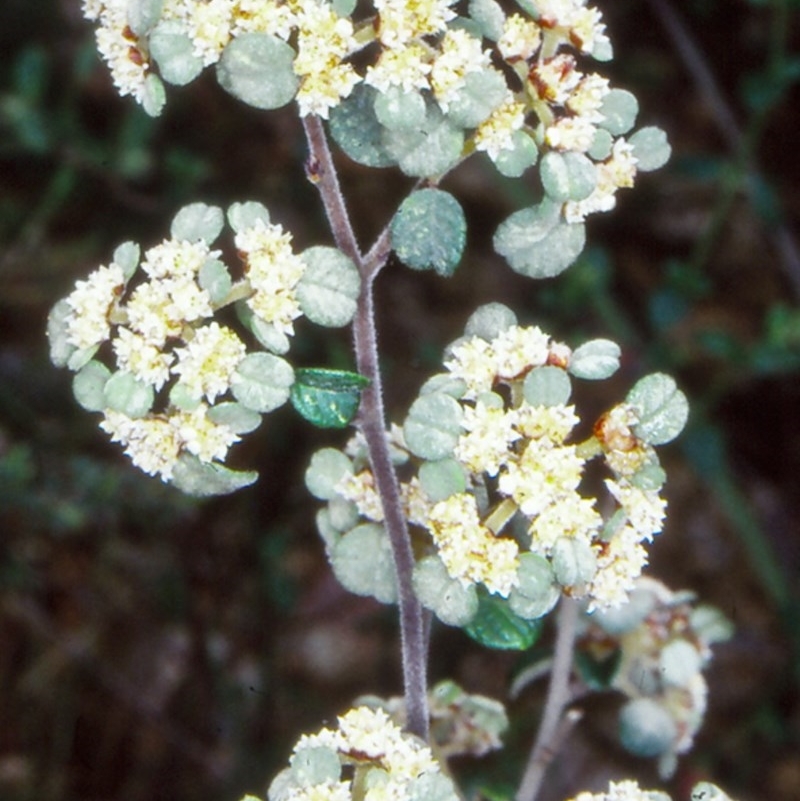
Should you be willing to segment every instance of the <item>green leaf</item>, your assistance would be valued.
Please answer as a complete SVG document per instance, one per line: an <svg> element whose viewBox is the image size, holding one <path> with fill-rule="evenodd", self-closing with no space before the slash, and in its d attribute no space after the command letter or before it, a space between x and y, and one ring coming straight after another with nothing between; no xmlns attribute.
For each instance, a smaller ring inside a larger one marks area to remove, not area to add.
<svg viewBox="0 0 800 801"><path fill-rule="evenodd" d="M332 548L331 562L334 573L345 588L358 595L372 596L383 603L394 603L397 599L396 575L391 547L388 536L381 525L370 523L358 526L341 537Z"/></svg>
<svg viewBox="0 0 800 801"><path fill-rule="evenodd" d="M120 412L133 419L143 417L151 410L155 395L153 387L137 379L131 373L122 371L114 374L108 379L104 387L105 403L103 408L108 408Z"/></svg>
<svg viewBox="0 0 800 801"><path fill-rule="evenodd" d="M470 0L468 7L468 12L470 16L481 28L483 36L491 40L496 41L502 36L506 18L505 14L501 6L494 0Z"/></svg>
<svg viewBox="0 0 800 801"><path fill-rule="evenodd" d="M232 229L237 233L253 226L260 220L266 224L270 224L270 217L268 209L261 203L254 201L247 201L245 202L234 202L229 208L227 214L228 221Z"/></svg>
<svg viewBox="0 0 800 801"><path fill-rule="evenodd" d="M63 367L67 366L69 359L76 350L75 346L68 341L68 332L67 323L73 312L66 299L61 299L53 306L48 315L47 322L47 336L49 344L49 354L51 362L57 367Z"/></svg>
<svg viewBox="0 0 800 801"><path fill-rule="evenodd" d="M410 267L418 270L433 269L441 275L447 276L452 274L460 261L466 241L466 219L459 203L451 194L435 188L428 188L412 192L402 203L391 223L392 245L400 260Z"/></svg>
<svg viewBox="0 0 800 801"><path fill-rule="evenodd" d="M611 155L613 148L614 140L611 134L603 128L597 128L594 137L593 142L586 154L596 161L603 161Z"/></svg>
<svg viewBox="0 0 800 801"><path fill-rule="evenodd" d="M178 382L173 385L169 392L169 401L171 405L184 411L191 412L198 408L202 400L202 396L189 389L184 383Z"/></svg>
<svg viewBox="0 0 800 801"><path fill-rule="evenodd" d="M193 43L186 30L185 26L176 20L164 20L157 25L150 35L148 41L150 50L150 54L157 64L161 77L168 83L179 86L187 85L200 74L204 66L202 58L195 54L193 48Z"/></svg>
<svg viewBox="0 0 800 801"><path fill-rule="evenodd" d="M339 781L342 766L337 752L333 749L323 746L313 746L299 748L292 756L290 762L290 767L294 782L298 785L304 786Z"/></svg>
<svg viewBox="0 0 800 801"><path fill-rule="evenodd" d="M314 453L305 474L305 482L306 486L313 496L321 500L330 500L338 497L336 487L343 478L354 473L353 463L346 454L334 448L324 448Z"/></svg>
<svg viewBox="0 0 800 801"><path fill-rule="evenodd" d="M163 5L163 0L128 0L127 7L127 22L132 32L138 37L143 37L155 26L161 16Z"/></svg>
<svg viewBox="0 0 800 801"><path fill-rule="evenodd" d="M636 170L646 172L658 169L666 164L671 154L671 147L663 130L654 126L648 126L637 130L628 140L634 149L634 155L637 159Z"/></svg>
<svg viewBox="0 0 800 801"><path fill-rule="evenodd" d="M235 304L237 315L242 322L264 348L278 355L286 354L290 348L290 342L288 336L274 325L264 320L255 314L245 301L240 301Z"/></svg>
<svg viewBox="0 0 800 801"><path fill-rule="evenodd" d="M369 383L368 379L356 373L340 370L318 369L298 369L295 374L296 379L291 391L291 400L294 407L306 420L321 428L344 428L352 421L358 410L361 392Z"/></svg>
<svg viewBox="0 0 800 801"><path fill-rule="evenodd" d="M517 325L518 321L516 314L508 307L498 302L491 302L478 307L470 316L465 326L465 336L478 336L485 340L490 341L510 327Z"/></svg>
<svg viewBox="0 0 800 801"><path fill-rule="evenodd" d="M593 380L598 380L607 378L614 374L619 367L619 362L621 351L618 345L612 341L604 339L597 339L586 342L573 352L568 368L569 373L580 379Z"/></svg>
<svg viewBox="0 0 800 801"><path fill-rule="evenodd" d="M620 665L622 652L619 648L616 648L602 658L597 658L583 650L577 648L575 656L575 665L582 680L591 690L600 691L609 689Z"/></svg>
<svg viewBox="0 0 800 801"><path fill-rule="evenodd" d="M621 89L611 89L603 99L600 109L603 118L598 125L614 136L619 136L625 134L634 126L638 112L638 102L636 98L631 92Z"/></svg>
<svg viewBox="0 0 800 801"><path fill-rule="evenodd" d="M244 434L252 432L260 426L262 419L260 414L239 403L233 402L223 402L210 407L205 415L215 423L226 426L237 434Z"/></svg>
<svg viewBox="0 0 800 801"><path fill-rule="evenodd" d="M457 460L451 458L440 460L423 462L419 469L419 478L421 486L431 502L436 503L466 490L466 477L464 469Z"/></svg>
<svg viewBox="0 0 800 801"><path fill-rule="evenodd" d="M130 279L133 275L138 267L140 256L140 249L137 243L128 241L118 246L114 251L112 259L113 263L120 267L123 271L126 280Z"/></svg>
<svg viewBox="0 0 800 801"><path fill-rule="evenodd" d="M254 353L246 356L239 364L232 377L231 388L234 397L246 407L257 412L269 412L279 407L289 398L291 386L294 382L294 372L290 364L280 357L265 353Z"/></svg>
<svg viewBox="0 0 800 801"><path fill-rule="evenodd" d="M223 302L228 296L230 292L232 284L231 277L226 265L221 261L217 259L208 259L202 266L199 272L198 279L198 283L201 288L207 291L213 303L218 304Z"/></svg>
<svg viewBox="0 0 800 801"><path fill-rule="evenodd" d="M562 202L569 200L580 201L590 196L596 187L597 180L596 169L591 160L581 153L550 151L543 156L540 165L540 173L543 186L547 195L555 201Z"/></svg>
<svg viewBox="0 0 800 801"><path fill-rule="evenodd" d="M73 393L78 403L85 409L92 412L101 411L106 408L106 399L104 391L105 386L111 375L110 370L102 363L95 361L90 361L74 376L72 384Z"/></svg>
<svg viewBox="0 0 800 801"><path fill-rule="evenodd" d="M156 117L160 115L166 102L166 96L164 86L162 81L157 74L151 72L145 79L143 96L142 101L142 106L145 112L151 117Z"/></svg>
<svg viewBox="0 0 800 801"><path fill-rule="evenodd" d="M421 127L412 131L385 131L383 140L387 150L396 161L401 170L407 175L415 177L431 177L443 174L457 162L462 153L464 137L462 129L453 126L435 102L430 100L425 120Z"/></svg>
<svg viewBox="0 0 800 801"><path fill-rule="evenodd" d="M524 131L513 131L512 136L512 145L500 151L493 162L499 173L513 179L519 177L530 167L536 164L538 157L538 149L532 137Z"/></svg>
<svg viewBox="0 0 800 801"><path fill-rule="evenodd" d="M639 757L653 757L658 756L670 750L677 739L678 734L674 720L668 711L654 700L642 697L628 702L620 712L619 725L620 741L626 750Z"/></svg>
<svg viewBox="0 0 800 801"><path fill-rule="evenodd" d="M340 327L349 323L356 311L361 282L358 270L350 258L336 248L323 246L317 246L306 249L300 256L306 265L306 269L296 288L297 298L303 312L308 319L317 324L327 327Z"/></svg>
<svg viewBox="0 0 800 801"><path fill-rule="evenodd" d="M518 616L527 620L539 619L552 610L561 596L561 587L556 583L554 572L548 560L539 555L531 553L524 553L519 556L518 585L513 588L509 596L509 604L512 611Z"/></svg>
<svg viewBox="0 0 800 801"><path fill-rule="evenodd" d="M570 587L583 584L592 580L597 570L597 558L589 543L584 540L566 536L557 538L552 550L552 566L557 581L564 587Z"/></svg>
<svg viewBox="0 0 800 801"><path fill-rule="evenodd" d="M397 130L406 130L418 128L423 124L426 114L426 104L422 95L418 92L404 90L402 87L392 86L385 92L378 93L375 99L375 114L380 123L388 129Z"/></svg>
<svg viewBox="0 0 800 801"><path fill-rule="evenodd" d="M258 478L258 473L254 471L234 471L220 464L202 462L195 456L184 454L179 459L174 468L171 482L176 488L189 495L200 497L214 496L228 494L253 484Z"/></svg>
<svg viewBox="0 0 800 801"><path fill-rule="evenodd" d="M461 582L451 577L441 559L436 556L429 556L424 558L415 566L413 574L413 588L422 605L432 610L441 621L451 626L463 626L470 622L478 611L478 599L475 586L471 584L465 587Z"/></svg>
<svg viewBox="0 0 800 801"><path fill-rule="evenodd" d="M261 109L277 109L289 103L296 93L300 81L293 69L295 52L288 44L274 36L262 33L246 33L232 39L226 46L217 65L217 74L220 85L231 94L249 105Z"/></svg>
<svg viewBox="0 0 800 801"><path fill-rule="evenodd" d="M366 166L378 168L392 166L396 161L388 151L383 140L384 128L376 116L375 105L377 90L363 83L358 84L350 95L331 111L329 122L329 130L334 140L351 159Z"/></svg>
<svg viewBox="0 0 800 801"><path fill-rule="evenodd" d="M403 427L405 441L410 451L421 458L433 461L446 458L451 456L461 433L461 423L463 412L460 404L449 395L439 392L419 396L411 406Z"/></svg>
<svg viewBox="0 0 800 801"><path fill-rule="evenodd" d="M639 438L652 445L666 444L678 436L683 429L687 420L689 410L687 398L677 387L674 379L665 374L657 373L645 377L638 381L625 400L636 409L639 421L634 427L634 432Z"/></svg>
<svg viewBox="0 0 800 801"><path fill-rule="evenodd" d="M209 245L218 238L224 225L224 216L221 208L199 202L185 206L178 211L171 224L171 237L177 240L193 242L204 242Z"/></svg>
<svg viewBox="0 0 800 801"><path fill-rule="evenodd" d="M571 382L565 370L559 367L546 365L531 370L526 376L523 383L523 395L527 403L532 406L554 406L563 405L567 403L571 394Z"/></svg>
<svg viewBox="0 0 800 801"><path fill-rule="evenodd" d="M537 641L543 624L537 620L525 620L514 613L506 600L479 590L479 605L476 615L464 630L473 640L487 647L500 650L527 650Z"/></svg>
<svg viewBox="0 0 800 801"><path fill-rule="evenodd" d="M496 108L505 100L508 90L504 76L492 68L471 72L464 77L464 86L449 100L446 116L454 125L460 128L475 128L485 121Z"/></svg>
<svg viewBox="0 0 800 801"><path fill-rule="evenodd" d="M585 228L583 224L567 224L561 217L560 206L546 199L540 204L514 213L499 226L494 238L494 249L506 259L514 271L532 278L548 278L558 275L574 262L583 249L585 242Z"/></svg>

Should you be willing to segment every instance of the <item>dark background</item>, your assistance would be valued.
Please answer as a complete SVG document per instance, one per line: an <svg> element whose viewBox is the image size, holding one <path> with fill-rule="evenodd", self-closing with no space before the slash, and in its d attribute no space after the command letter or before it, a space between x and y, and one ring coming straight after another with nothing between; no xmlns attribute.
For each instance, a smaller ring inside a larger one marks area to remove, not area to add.
<svg viewBox="0 0 800 801"><path fill-rule="evenodd" d="M184 90L171 88L165 114L155 122L114 92L76 0L4 0L0 7L0 796L9 801L236 801L244 791L263 793L301 731L315 731L361 693L395 694L400 686L394 611L339 589L325 562L302 477L309 455L322 444L342 444L343 435L313 431L290 410L278 411L236 451L236 462L261 471L260 483L232 497L196 503L135 470L71 398L70 375L49 365L44 334L47 309L128 238L149 246L166 236L171 215L184 203L262 199L302 246L331 242L315 191L304 179L302 133L291 109L266 114L239 106L207 75ZM474 159L445 181L470 214L470 253L451 281L392 265L379 280L380 329L390 412L397 421L477 304L501 299L557 337L576 344L595 335L615 338L624 349L623 368L592 402L609 406L647 371L673 373L692 401L691 424L679 442L664 449L671 517L653 548L651 574L719 606L737 626L733 640L717 647L708 675L711 688L706 724L671 782L659 784L651 763L624 757L613 735L614 696L600 697L554 769L548 797L563 798L609 777L635 776L684 800L694 780L714 779L740 801L800 799L800 624L798 620L800 415L800 262L795 238L800 208L798 3L793 0L688 0L678 3L619 0L602 4L618 57L606 71L640 98L640 124L659 124L675 148L670 164L619 195L618 209L589 221L589 247L580 262L556 280L534 283L514 275L490 249L490 236L499 221L535 196L532 181L508 182ZM432 679L451 676L470 690L501 697L529 655L486 652L455 630L434 629ZM368 171L341 158L341 175L361 240L368 243L393 212L411 182L391 171ZM458 774L513 786L537 722L542 695L536 687L509 705L515 723L506 752L489 759L455 764ZM346 331L332 334L301 324L292 350L296 364L351 367ZM686 61L686 39L669 33L657 11L675 9L697 47ZM700 85L707 69L717 86Z"/></svg>

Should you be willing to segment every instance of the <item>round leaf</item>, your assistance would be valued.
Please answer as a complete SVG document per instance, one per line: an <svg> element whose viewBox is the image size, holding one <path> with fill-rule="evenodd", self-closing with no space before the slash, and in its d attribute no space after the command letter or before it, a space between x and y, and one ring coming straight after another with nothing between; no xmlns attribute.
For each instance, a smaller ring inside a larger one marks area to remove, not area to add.
<svg viewBox="0 0 800 801"><path fill-rule="evenodd" d="M375 113L379 122L388 129L405 130L417 128L424 123L426 112L426 104L422 95L417 92L409 92L400 87L392 86L387 91L377 94L375 101Z"/></svg>
<svg viewBox="0 0 800 801"><path fill-rule="evenodd" d="M334 573L343 586L352 592L359 595L371 596L384 603L394 603L397 597L396 577L392 553L388 537L382 527L376 524L363 524L343 535L333 547L331 559Z"/></svg>
<svg viewBox="0 0 800 801"><path fill-rule="evenodd" d="M488 341L492 340L502 332L518 323L517 315L508 307L501 303L493 302L481 306L473 312L466 323L464 332L466 336L478 336Z"/></svg>
<svg viewBox="0 0 800 801"><path fill-rule="evenodd" d="M592 144L586 154L596 161L603 161L611 155L613 147L614 140L610 133L602 128L597 128L594 137Z"/></svg>
<svg viewBox="0 0 800 801"><path fill-rule="evenodd" d="M290 350L290 342L288 336L274 325L255 315L246 302L242 301L235 304L237 315L242 322L253 334L259 343L266 349L281 356Z"/></svg>
<svg viewBox="0 0 800 801"><path fill-rule="evenodd" d="M661 755L671 748L677 737L676 725L668 711L651 698L638 698L627 703L620 712L620 739L624 748L634 755L641 757L653 757Z"/></svg>
<svg viewBox="0 0 800 801"><path fill-rule="evenodd" d="M220 85L231 94L249 105L261 109L274 109L282 107L293 99L300 81L293 69L295 52L288 44L274 36L262 33L246 33L232 39L226 46L217 65L217 74Z"/></svg>
<svg viewBox="0 0 800 801"><path fill-rule="evenodd" d="M100 362L91 361L74 376L72 384L73 393L78 403L88 411L101 411L106 408L106 399L104 391L105 386L111 374L108 368Z"/></svg>
<svg viewBox="0 0 800 801"><path fill-rule="evenodd" d="M108 379L104 387L105 403L104 407L120 412L131 418L139 418L144 416L151 410L154 399L154 392L153 387L138 380L130 372L117 372Z"/></svg>
<svg viewBox="0 0 800 801"><path fill-rule="evenodd" d="M567 403L571 394L571 383L569 377L565 371L559 367L546 365L532 370L526 375L523 384L523 395L527 403L532 406L554 406L563 405Z"/></svg>
<svg viewBox="0 0 800 801"><path fill-rule="evenodd" d="M47 335L49 346L49 353L51 361L56 367L63 367L67 366L69 359L76 350L75 346L68 341L68 332L67 323L72 314L72 310L66 300L62 299L55 304L50 311L47 320Z"/></svg>
<svg viewBox="0 0 800 801"><path fill-rule="evenodd" d="M142 107L147 114L152 117L156 117L160 115L166 102L166 96L163 83L158 75L151 72L145 79L142 101Z"/></svg>
<svg viewBox="0 0 800 801"><path fill-rule="evenodd" d="M162 12L163 0L128 0L127 7L127 21L131 31L139 37L145 36L159 20Z"/></svg>
<svg viewBox="0 0 800 801"><path fill-rule="evenodd" d="M451 275L460 261L466 241L466 220L461 206L453 196L439 189L429 188L414 192L405 199L392 221L391 228L393 248L402 262L417 270L433 269L441 275Z"/></svg>
<svg viewBox="0 0 800 801"><path fill-rule="evenodd" d="M291 391L291 400L294 407L304 418L318 427L327 428L345 428L355 416L359 406L361 390L370 382L359 374L346 371L323 369L297 369L295 376L295 381Z"/></svg>
<svg viewBox="0 0 800 801"><path fill-rule="evenodd" d="M496 168L500 174L510 178L520 177L528 168L536 164L538 157L538 150L533 138L524 131L514 131L511 138L512 142L511 146L501 150L493 160Z"/></svg>
<svg viewBox="0 0 800 801"><path fill-rule="evenodd" d="M631 92L621 89L611 89L603 99L600 110L603 117L599 125L614 136L623 135L631 129L635 123L638 112L638 102L636 98Z"/></svg>
<svg viewBox="0 0 800 801"><path fill-rule="evenodd" d="M254 225L259 220L266 224L270 224L270 217L268 209L261 203L254 201L247 201L245 202L234 202L229 208L227 214L228 221L232 229L237 233Z"/></svg>
<svg viewBox="0 0 800 801"><path fill-rule="evenodd" d="M677 387L674 379L665 374L655 373L640 379L628 394L626 401L636 409L639 421L634 427L634 433L647 443L654 445L664 444L674 439L684 428L688 415L688 402L685 395Z"/></svg>
<svg viewBox="0 0 800 801"><path fill-rule="evenodd" d="M305 474L305 482L306 486L313 496L321 500L330 500L337 497L336 487L346 475L352 475L354 471L353 465L349 457L335 448L324 448L314 453Z"/></svg>
<svg viewBox="0 0 800 801"><path fill-rule="evenodd" d="M175 20L164 20L157 25L149 37L150 54L157 64L161 77L168 83L180 86L186 85L199 75L204 66L202 58L194 53L192 41L183 25Z"/></svg>
<svg viewBox="0 0 800 801"><path fill-rule="evenodd" d="M261 415L239 403L231 402L223 402L209 408L206 416L215 423L226 426L237 434L246 434L258 428L262 421Z"/></svg>
<svg viewBox="0 0 800 801"><path fill-rule="evenodd" d="M232 284L231 276L225 264L221 261L217 259L208 259L202 266L199 272L198 279L199 286L208 292L212 302L218 304L223 302L227 297L230 292Z"/></svg>
<svg viewBox="0 0 800 801"><path fill-rule="evenodd" d="M396 161L389 153L383 141L384 128L377 118L374 106L377 92L373 87L360 82L347 99L331 110L329 124L331 136L347 155L356 162L367 166L379 168L393 165Z"/></svg>
<svg viewBox="0 0 800 801"><path fill-rule="evenodd" d="M466 476L463 468L457 460L451 458L435 461L426 461L420 466L419 473L420 484L431 502L436 503L466 490Z"/></svg>
<svg viewBox="0 0 800 801"><path fill-rule="evenodd" d="M294 381L294 372L289 363L277 356L264 353L255 353L247 356L240 362L232 377L231 388L234 397L246 407L257 412L269 412L281 406L289 397L291 387Z"/></svg>
<svg viewBox="0 0 800 801"><path fill-rule="evenodd" d="M306 265L306 269L296 288L298 301L304 314L313 322L326 327L340 327L349 323L356 311L361 282L357 268L347 256L335 248L322 246L316 246L306 250L300 255Z"/></svg>
<svg viewBox="0 0 800 801"><path fill-rule="evenodd" d="M571 374L580 379L595 380L609 378L619 367L619 362L621 351L618 345L612 341L604 339L597 339L584 343L573 352L568 369Z"/></svg>
<svg viewBox="0 0 800 801"><path fill-rule="evenodd" d="M254 471L234 471L219 464L202 462L195 456L184 454L179 459L174 468L171 483L183 492L193 496L204 497L228 494L250 485L258 479L258 473Z"/></svg>
<svg viewBox="0 0 800 801"><path fill-rule="evenodd" d="M525 620L514 613L505 599L479 592L479 606L476 615L465 629L466 633L477 642L489 648L504 650L528 650L538 639L542 626L540 621Z"/></svg>
<svg viewBox="0 0 800 801"><path fill-rule="evenodd" d="M519 556L518 585L513 588L509 596L509 604L512 611L520 617L530 620L539 618L548 613L554 607L561 595L560 587L556 584L553 570L549 562L541 556L531 553L524 553Z"/></svg>
<svg viewBox="0 0 800 801"><path fill-rule="evenodd" d="M218 207L199 202L185 206L178 211L171 224L171 235L174 239L192 242L203 242L210 244L217 239L224 225L224 216L222 210Z"/></svg>
<svg viewBox="0 0 800 801"><path fill-rule="evenodd" d="M462 128L475 128L487 119L490 115L503 101L506 97L508 90L504 76L492 68L478 71L467 73L464 79L464 86L448 101L447 118L456 126Z"/></svg>
<svg viewBox="0 0 800 801"><path fill-rule="evenodd" d="M634 155L637 160L636 169L642 172L646 172L658 169L668 162L671 154L671 147L663 130L654 126L649 126L637 130L628 140L634 149Z"/></svg>
<svg viewBox="0 0 800 801"><path fill-rule="evenodd" d="M290 767L294 781L298 785L304 786L339 781L342 766L338 754L334 749L323 746L303 747L293 754L290 761Z"/></svg>
<svg viewBox="0 0 800 801"><path fill-rule="evenodd" d="M112 262L121 268L126 279L130 279L138 267L140 255L140 249L138 244L129 241L121 244L114 250Z"/></svg>
<svg viewBox="0 0 800 801"><path fill-rule="evenodd" d="M468 11L470 16L480 27L484 36L491 40L496 41L502 36L506 19L505 14L501 6L494 0L470 0L468 7Z"/></svg>
<svg viewBox="0 0 800 801"><path fill-rule="evenodd" d="M413 575L413 584L416 595L425 607L432 610L441 621L451 626L462 626L470 622L478 611L478 599L474 584L465 586L449 575L443 562L437 556L430 556L421 560L415 567Z"/></svg>
<svg viewBox="0 0 800 801"><path fill-rule="evenodd" d="M569 200L580 201L590 196L596 187L597 179L595 166L586 156L580 153L551 151L543 156L540 165L540 171L543 186L547 195L555 201L562 202Z"/></svg>
<svg viewBox="0 0 800 801"><path fill-rule="evenodd" d="M406 444L412 453L424 459L433 460L443 459L451 456L461 433L461 422L463 414L460 404L452 397L443 393L431 393L417 398L412 405L404 424L403 431Z"/></svg>
<svg viewBox="0 0 800 801"><path fill-rule="evenodd" d="M563 587L570 587L586 583L592 580L597 570L596 556L590 545L585 540L562 536L553 545L552 564L556 579Z"/></svg>

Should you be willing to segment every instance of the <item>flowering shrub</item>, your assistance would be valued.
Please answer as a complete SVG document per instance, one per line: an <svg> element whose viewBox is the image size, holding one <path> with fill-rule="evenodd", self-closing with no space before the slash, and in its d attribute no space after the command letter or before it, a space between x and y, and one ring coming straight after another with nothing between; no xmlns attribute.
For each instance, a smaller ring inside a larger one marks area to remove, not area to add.
<svg viewBox="0 0 800 801"><path fill-rule="evenodd" d="M479 154L505 177L538 176L542 198L504 220L494 235L494 248L514 271L535 279L555 276L570 266L585 247L585 217L614 208L617 189L631 187L638 172L659 168L670 155L665 135L653 126L634 130L638 107L635 97L587 68L613 55L600 12L582 0L522 0L512 13L493 0L378 0L371 4L332 0L84 0L84 15L97 24L97 44L118 89L155 115L164 107L165 83L184 86L212 65L224 90L257 109L274 109L296 101L309 147L307 176L320 192L335 243L294 252L291 237L257 201L234 203L227 211L197 202L178 211L166 240L143 250L128 241L53 308L48 327L53 362L74 371L74 394L140 469L193 495L225 494L255 482L256 473L228 468L229 449L286 401L315 426L357 429L343 449L326 448L314 454L305 477L309 492L324 503L316 519L333 571L346 588L399 606L405 686L403 699L364 698L332 727L302 737L267 793L270 801L453 799L460 797L444 763L453 754L479 755L500 746L508 717L500 701L469 695L449 681L427 691L428 610L488 647L526 649L538 638L544 616L558 609L550 691L537 741L516 798L535 799L552 756L574 717L569 683L621 693L620 740L635 755L658 758L662 775L669 775L702 722L709 645L726 633L722 618L640 574L647 562L647 545L662 529L666 512L663 471L655 448L679 436L688 416L687 399L668 375L643 376L621 401L593 420L572 401L573 380L598 382L619 367L620 347L599 338L573 347L518 319L510 308L491 302L469 316L463 336L444 350L443 371L425 382L402 424L386 426L371 288L392 253L409 268L452 275L465 253L467 221L460 204L440 183L466 159ZM372 168L397 168L418 182L367 251L355 239L329 148L328 134L350 159ZM293 367L290 354L295 321L302 316L321 327L353 326L355 371ZM574 801L655 801L666 796L622 780L600 794L579 793ZM592 665L611 661L604 683L592 679ZM710 785L699 785L694 798L724 797ZM233 236L220 243L226 222Z"/></svg>

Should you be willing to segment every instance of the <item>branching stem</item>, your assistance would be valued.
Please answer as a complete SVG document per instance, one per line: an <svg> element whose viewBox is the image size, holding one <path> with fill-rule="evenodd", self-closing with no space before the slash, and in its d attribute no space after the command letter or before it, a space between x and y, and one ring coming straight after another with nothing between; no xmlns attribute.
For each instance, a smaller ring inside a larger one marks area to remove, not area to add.
<svg viewBox="0 0 800 801"><path fill-rule="evenodd" d="M302 119L310 151L309 177L319 190L336 245L355 262L361 275L362 285L353 326L354 347L358 372L371 381L362 394L358 423L366 441L375 482L383 508L386 528L392 547L398 584L405 700L408 730L424 739L428 736L427 679L427 644L423 610L413 590L412 581L414 558L397 477L391 458L384 413L375 321L373 286L375 277L386 262L390 249L388 230L384 230L366 256L362 255L353 231L321 120L317 117L307 116Z"/></svg>

